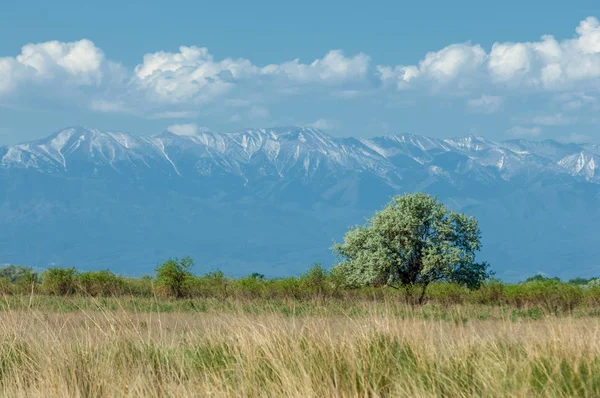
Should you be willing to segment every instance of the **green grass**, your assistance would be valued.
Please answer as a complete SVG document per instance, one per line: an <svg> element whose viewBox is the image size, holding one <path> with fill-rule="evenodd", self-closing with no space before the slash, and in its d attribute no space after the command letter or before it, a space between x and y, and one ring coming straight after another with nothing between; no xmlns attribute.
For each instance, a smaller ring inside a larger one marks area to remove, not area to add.
<svg viewBox="0 0 600 398"><path fill-rule="evenodd" d="M387 297L381 300L372 300L357 298L350 300L338 298L303 299L282 299L196 298L176 299L161 297L126 296L116 297L93 297L80 295L64 296L36 295L4 295L0 301L0 312L23 311L37 311L45 313L103 312L154 313L197 313L247 315L261 315L276 314L285 317L340 317L356 319L374 316L396 319L418 319L436 321L445 321L458 324L474 320L535 320L570 316L576 318L600 318L600 308L581 305L571 310L558 310L541 305L518 307L508 304L441 304L433 300L421 306L408 304L397 297Z"/></svg>

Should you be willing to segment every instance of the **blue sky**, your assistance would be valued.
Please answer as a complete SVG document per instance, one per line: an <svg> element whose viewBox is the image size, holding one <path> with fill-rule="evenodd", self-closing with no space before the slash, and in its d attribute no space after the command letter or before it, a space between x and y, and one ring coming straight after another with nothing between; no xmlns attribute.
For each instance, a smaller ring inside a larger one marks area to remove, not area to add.
<svg viewBox="0 0 600 398"><path fill-rule="evenodd" d="M325 2L309 1L213 2L189 1L153 2L105 0L101 2L4 0L0 6L0 145L36 139L71 124L150 135L168 129L187 135L201 129L223 131L280 125L312 125L338 136L369 136L392 133L414 133L438 137L477 134L494 139L526 138L600 142L600 3L591 1L565 2L518 1L490 2L473 1L435 2Z"/></svg>

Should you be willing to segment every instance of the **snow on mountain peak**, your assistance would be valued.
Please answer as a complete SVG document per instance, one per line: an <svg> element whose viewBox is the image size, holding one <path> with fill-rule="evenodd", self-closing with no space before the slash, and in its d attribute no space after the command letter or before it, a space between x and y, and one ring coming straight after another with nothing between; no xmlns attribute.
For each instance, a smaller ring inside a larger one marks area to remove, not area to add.
<svg viewBox="0 0 600 398"><path fill-rule="evenodd" d="M193 135L182 135L166 132L153 136L141 136L120 132L108 132L82 127L65 128L43 140L0 148L0 168L35 168L45 172L67 172L73 166L97 169L106 166L119 172L127 173L127 168L148 169L164 166L176 175L209 174L219 170L248 179L252 173L266 173L270 170L280 178L296 175L300 170L305 179L314 175L318 169L326 174L365 170L387 179L391 174L403 176L406 168L423 167L424 171L438 176L456 173L489 173L493 170L506 180L524 173L529 176L540 172L562 173L599 182L600 149L592 144L562 144L552 140L541 141L513 140L497 143L476 135L442 140L413 134L389 135L364 139L336 138L312 127L289 127L250 129L229 133L215 133L202 130ZM445 154L452 154L452 158L441 158Z"/></svg>
<svg viewBox="0 0 600 398"><path fill-rule="evenodd" d="M588 179L593 179L600 171L600 156L584 151L569 155L558 161L558 164L566 169L566 170L573 175L580 175Z"/></svg>

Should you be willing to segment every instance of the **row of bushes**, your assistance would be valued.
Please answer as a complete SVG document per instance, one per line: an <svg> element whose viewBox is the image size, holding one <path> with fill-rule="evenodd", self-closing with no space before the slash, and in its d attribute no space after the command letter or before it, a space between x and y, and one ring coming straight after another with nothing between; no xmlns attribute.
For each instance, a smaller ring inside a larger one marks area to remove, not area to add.
<svg viewBox="0 0 600 398"><path fill-rule="evenodd" d="M306 299L316 297L329 297L337 295L335 289L331 289L332 281L328 271L317 265L300 277L268 279L261 274L256 273L244 278L233 279L225 276L222 272L218 271L201 276L195 276L181 265L186 265L187 258L182 260L170 260L158 268L155 276L146 275L136 279L115 274L108 270L80 272L73 268L51 268L39 273L28 267L10 265L0 269L0 291L5 294L38 294L61 295L118 296L124 295L143 296L165 296L206 298L210 297L223 298L227 297L248 298L287 298Z"/></svg>
<svg viewBox="0 0 600 398"><path fill-rule="evenodd" d="M117 275L107 270L99 271L78 272L75 268L50 268L39 274L26 267L10 266L0 270L0 288L4 294L29 294L111 296L168 296L194 298L279 299L314 299L335 298L369 300L404 300L409 303L415 303L421 289L408 287L400 290L381 287L349 288L335 275L318 265L313 266L308 272L298 277L269 279L260 274L235 279L226 277L222 272L214 272L199 277L190 273L191 259L169 261L157 268L156 275L137 278L129 278ZM450 283L433 283L427 290L428 301L445 305L462 304L509 305L519 308L533 306L542 307L549 311L568 311L580 306L600 307L600 286L593 280L586 283L571 283L537 276L522 283L506 284L496 280L487 281L480 288L472 290Z"/></svg>

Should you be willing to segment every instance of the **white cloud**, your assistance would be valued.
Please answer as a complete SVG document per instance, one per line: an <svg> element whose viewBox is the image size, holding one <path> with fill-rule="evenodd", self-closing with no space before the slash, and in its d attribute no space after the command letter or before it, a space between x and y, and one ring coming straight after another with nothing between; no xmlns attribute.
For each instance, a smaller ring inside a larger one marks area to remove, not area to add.
<svg viewBox="0 0 600 398"><path fill-rule="evenodd" d="M455 79L460 75L475 70L482 65L486 58L486 52L478 45L473 46L468 44L455 44L448 46L437 52L431 52L426 55L424 60L419 64L419 75L424 75L441 82L446 82Z"/></svg>
<svg viewBox="0 0 600 398"><path fill-rule="evenodd" d="M576 133L570 133L565 139L564 141L571 143L585 143L593 141L592 137L588 135Z"/></svg>
<svg viewBox="0 0 600 398"><path fill-rule="evenodd" d="M80 86L101 85L105 72L119 67L109 65L105 60L103 52L90 41L85 39L76 42L64 43L55 41L33 44L28 44L22 47L20 54L15 57L8 57L0 58L0 95L6 95L16 91L22 84L49 83L63 86Z"/></svg>
<svg viewBox="0 0 600 398"><path fill-rule="evenodd" d="M249 109L248 113L248 117L253 120L260 120L269 118L270 116L269 110L267 108L260 106L253 106Z"/></svg>
<svg viewBox="0 0 600 398"><path fill-rule="evenodd" d="M132 82L140 89L146 91L150 98L158 102L175 103L202 103L213 99L233 89L236 80L254 75L258 72L258 68L252 65L250 61L243 59L234 60L229 58L216 62L206 48L190 47L181 46L179 53L159 52L144 55L143 62L135 67Z"/></svg>
<svg viewBox="0 0 600 398"><path fill-rule="evenodd" d="M595 96L589 95L584 92L565 92L567 93L562 93L555 96L554 100L560 104L561 108L565 111L570 112L578 110L586 107L594 111L600 110L597 98Z"/></svg>
<svg viewBox="0 0 600 398"><path fill-rule="evenodd" d="M90 109L101 112L126 112L127 105L122 101L113 101L100 99L90 101Z"/></svg>
<svg viewBox="0 0 600 398"><path fill-rule="evenodd" d="M262 90L266 89L282 92L296 92L296 89L286 88L286 85L302 83L325 84L339 84L350 81L363 79L369 68L370 58L362 53L348 58L339 50L331 50L322 59L318 59L309 64L303 64L298 59L280 64L272 64L261 67L254 65L250 60L227 58L217 62L206 48L192 47L180 47L179 53L159 52L147 54L143 57L143 63L136 66L132 82L140 89L145 91L154 101L172 103L202 103L210 101L244 85L259 84Z"/></svg>
<svg viewBox="0 0 600 398"><path fill-rule="evenodd" d="M531 69L531 59L528 47L522 43L495 43L492 48L489 59L488 66L493 79L502 82L506 82L512 79L515 79L522 75L526 74Z"/></svg>
<svg viewBox="0 0 600 398"><path fill-rule="evenodd" d="M565 116L561 113L550 115L541 115L533 117L531 121L534 124L550 126L567 125L572 123L575 121L574 118Z"/></svg>
<svg viewBox="0 0 600 398"><path fill-rule="evenodd" d="M87 39L66 43L55 41L25 44L17 55L0 58L0 101L7 105L42 98L52 101L68 101L73 107L84 107L99 112L125 112L152 118L195 118L204 106L241 119L271 119L267 108L284 96L305 96L313 98L339 98L349 101L379 95L385 108L392 102L401 103L418 100L418 96L408 96L404 91L409 90L427 95L460 95L467 98L466 107L467 111L487 114L498 112L511 97L550 92L554 96L563 94L573 96L563 101L559 111L569 115L576 110L591 109L598 104L591 100L600 89L600 23L594 16L579 22L573 38L558 40L550 35L544 35L536 42L496 42L489 49L469 42L450 44L438 51L427 52L421 60L401 65L375 65L366 53L346 54L340 50L330 50L323 57L307 61L296 59L285 62L259 65L248 59L229 57L217 60L205 47L183 46L173 52L159 51L143 55L138 65L129 69L107 58L102 50ZM536 120L518 123L539 125L564 124L563 120L572 119L561 115L562 119L541 116ZM390 94L390 88L404 90L397 94Z"/></svg>
<svg viewBox="0 0 600 398"><path fill-rule="evenodd" d="M16 61L21 65L25 67L37 77L44 78L52 78L63 73L69 76L70 79L77 84L87 85L101 82L102 76L102 72L101 68L104 61L104 53L99 49L90 41L85 39L76 42L64 43L53 41L36 44L28 44L22 47L21 54L16 57Z"/></svg>
<svg viewBox="0 0 600 398"><path fill-rule="evenodd" d="M266 75L273 75L284 76L292 80L303 82L313 82L338 83L350 80L363 79L366 75L368 71L370 62L370 57L365 54L360 53L352 57L346 57L341 50L331 50L322 59L318 59L309 64L302 64L298 59L280 64L276 64L268 65L261 69L261 74Z"/></svg>
<svg viewBox="0 0 600 398"><path fill-rule="evenodd" d="M600 23L595 17L589 17L582 21L576 30L579 36L577 40L577 44L583 53L594 54L600 53Z"/></svg>
<svg viewBox="0 0 600 398"><path fill-rule="evenodd" d="M542 132L541 128L536 126L537 127L530 127L530 128L519 126L514 126L512 127L506 131L506 134L513 137L535 137L539 136Z"/></svg>
<svg viewBox="0 0 600 398"><path fill-rule="evenodd" d="M439 83L449 83L459 81L462 87L480 87L493 86L523 92L523 90L564 91L586 88L600 89L600 22L594 17L590 17L581 22L576 29L576 38L557 41L552 35L544 35L538 42L495 42L488 53L480 46L467 43L450 45L439 51L427 53L424 59L416 65L382 66L377 67L381 78L384 83L394 82L400 88L421 87L417 83L429 80Z"/></svg>
<svg viewBox="0 0 600 398"><path fill-rule="evenodd" d="M443 84L467 77L482 66L487 57L485 52L481 46L468 43L461 44L453 44L446 47L439 51L427 53L424 59L418 65L387 67L389 66L378 66L378 70L381 78L384 83L394 82L400 88L404 88L408 87L410 83L417 81L430 81Z"/></svg>
<svg viewBox="0 0 600 398"><path fill-rule="evenodd" d="M499 111L502 106L503 100L501 97L495 96L483 95L478 98L469 99L467 102L467 109L471 112L478 113L491 114Z"/></svg>
<svg viewBox="0 0 600 398"><path fill-rule="evenodd" d="M166 111L162 112L159 112L150 116L153 119L175 119L194 118L198 116L198 112L194 111Z"/></svg>
<svg viewBox="0 0 600 398"><path fill-rule="evenodd" d="M322 130L333 130L339 127L339 122L333 120L323 119L319 119L312 123L309 123L308 126L311 127Z"/></svg>
<svg viewBox="0 0 600 398"><path fill-rule="evenodd" d="M196 125L198 124L192 123L187 124L176 124L170 126L166 129L176 135L187 136L195 135L201 132L210 131L210 129L206 127L200 127Z"/></svg>
<svg viewBox="0 0 600 398"><path fill-rule="evenodd" d="M332 95L337 98L348 99L353 99L361 96L364 93L360 90L352 89L348 89L346 90L339 90L332 92Z"/></svg>
<svg viewBox="0 0 600 398"><path fill-rule="evenodd" d="M195 117L189 108L214 104L248 108L247 115L252 118L265 118L269 116L264 110L263 99L286 95L300 95L315 89L335 86L335 91L348 98L357 96L354 83L364 84L370 68L370 58L363 53L347 56L340 50L329 51L325 56L306 64L297 59L282 63L259 66L246 59L227 58L218 60L204 47L182 46L177 53L161 51L145 54L141 63L129 70L119 64L106 59L104 53L89 40L66 43L55 41L26 44L22 49L21 53L13 57L0 58L0 99L6 103L8 96L13 100L25 101L27 94L32 98L47 97L54 101L59 96L71 97L72 104L100 112L133 112L153 118Z"/></svg>

